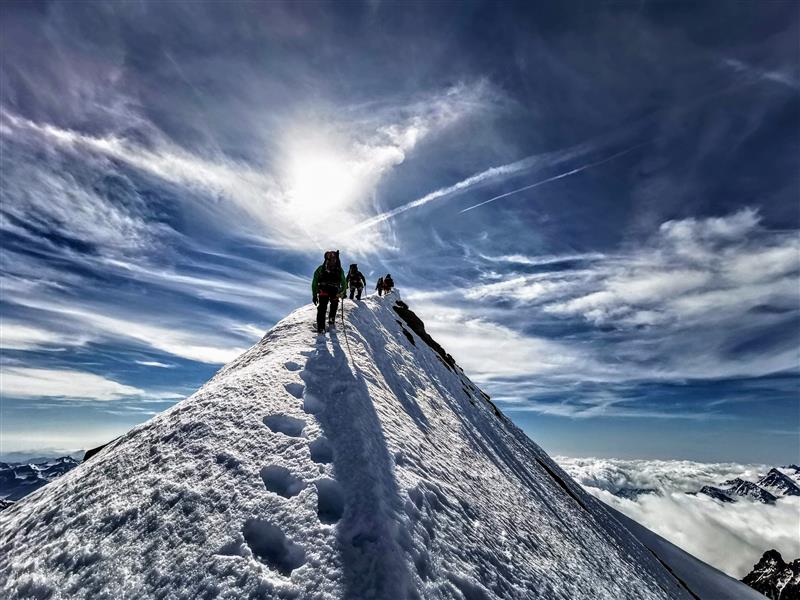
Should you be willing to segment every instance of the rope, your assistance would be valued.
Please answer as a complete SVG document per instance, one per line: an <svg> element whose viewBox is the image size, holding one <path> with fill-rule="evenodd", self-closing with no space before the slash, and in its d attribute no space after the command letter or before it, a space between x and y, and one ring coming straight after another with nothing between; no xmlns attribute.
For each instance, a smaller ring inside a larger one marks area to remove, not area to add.
<svg viewBox="0 0 800 600"><path fill-rule="evenodd" d="M350 359L352 364L355 368L355 363L353 359L352 353L349 345L349 341L347 335L347 329L344 317L344 305L345 299L343 296L341 304L341 316L343 327L343 334Z"/></svg>

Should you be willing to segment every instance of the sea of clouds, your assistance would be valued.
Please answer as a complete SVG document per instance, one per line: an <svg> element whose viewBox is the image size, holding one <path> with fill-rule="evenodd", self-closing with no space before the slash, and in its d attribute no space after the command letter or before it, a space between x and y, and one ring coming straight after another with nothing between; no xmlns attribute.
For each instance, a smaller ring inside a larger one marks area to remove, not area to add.
<svg viewBox="0 0 800 600"><path fill-rule="evenodd" d="M723 504L703 494L690 495L686 492L696 492L704 485L716 485L735 477L755 482L774 465L726 463L706 463L670 460L635 460L556 457L557 462L589 492L693 555L738 579L750 572L765 550L775 548L788 561L800 557L800 497L781 497L773 507L743 499L731 504ZM635 500L618 497L613 493L625 488L654 489L659 493L639 495Z"/></svg>

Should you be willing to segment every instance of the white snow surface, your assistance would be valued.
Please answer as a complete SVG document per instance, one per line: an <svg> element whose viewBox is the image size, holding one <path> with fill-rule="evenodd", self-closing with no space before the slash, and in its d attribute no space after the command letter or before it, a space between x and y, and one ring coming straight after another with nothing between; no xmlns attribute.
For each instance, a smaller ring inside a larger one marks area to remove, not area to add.
<svg viewBox="0 0 800 600"><path fill-rule="evenodd" d="M427 344L403 325L391 307L400 296L397 292L346 305L346 324L324 336L313 334L314 306L301 307L275 326L260 342L224 368L192 396L121 437L85 463L0 513L0 598L150 599L249 598L388 600L414 599L660 599L721 598L690 593L636 537L484 398L459 368L450 369ZM721 586L741 584L721 574ZM698 560L693 570L711 569Z"/></svg>

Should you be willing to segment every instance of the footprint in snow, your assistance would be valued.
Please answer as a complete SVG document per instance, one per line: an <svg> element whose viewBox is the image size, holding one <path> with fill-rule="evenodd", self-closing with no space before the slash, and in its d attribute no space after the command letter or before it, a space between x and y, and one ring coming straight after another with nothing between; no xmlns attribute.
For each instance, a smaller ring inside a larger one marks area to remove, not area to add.
<svg viewBox="0 0 800 600"><path fill-rule="evenodd" d="M298 399L302 398L305 387L303 384L297 383L289 383L284 386L287 392L293 396Z"/></svg>
<svg viewBox="0 0 800 600"><path fill-rule="evenodd" d="M282 433L288 436L295 437L301 436L306 423L301 419L280 414L264 417L263 422L271 431L278 433Z"/></svg>
<svg viewBox="0 0 800 600"><path fill-rule="evenodd" d="M267 490L287 498L291 498L299 493L304 489L305 485L301 480L290 473L288 468L277 465L269 465L262 468L260 474Z"/></svg>
<svg viewBox="0 0 800 600"><path fill-rule="evenodd" d="M285 576L289 576L292 571L306 562L305 553L302 547L288 539L281 529L268 521L256 519L250 519L244 524L243 536L254 556Z"/></svg>

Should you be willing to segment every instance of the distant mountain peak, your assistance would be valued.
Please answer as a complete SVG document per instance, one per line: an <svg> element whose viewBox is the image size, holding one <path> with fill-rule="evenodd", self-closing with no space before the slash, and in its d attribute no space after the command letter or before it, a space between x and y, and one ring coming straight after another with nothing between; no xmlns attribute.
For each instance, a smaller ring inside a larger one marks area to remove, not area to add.
<svg viewBox="0 0 800 600"><path fill-rule="evenodd" d="M711 497L724 503L733 503L737 501L725 492L717 487L707 485L702 487L699 493L701 493Z"/></svg>
<svg viewBox="0 0 800 600"><path fill-rule="evenodd" d="M800 486L789 477L776 468L772 468L767 474L758 481L758 485L768 490L776 496L800 496Z"/></svg>
<svg viewBox="0 0 800 600"><path fill-rule="evenodd" d="M12 502L20 499L35 491L76 467L79 463L74 458L67 456L55 458L37 458L35 462L23 462L19 463L7 462L0 462L0 498ZM8 502L0 506L0 511L10 506Z"/></svg>
<svg viewBox="0 0 800 600"><path fill-rule="evenodd" d="M739 496L749 498L765 504L774 504L777 499L773 494L763 489L757 484L742 479L738 477L723 483L722 491L730 496Z"/></svg>
<svg viewBox="0 0 800 600"><path fill-rule="evenodd" d="M796 559L790 563L786 563L778 551L773 549L766 551L750 573L744 577L742 581L771 600L800 600L800 559Z"/></svg>

